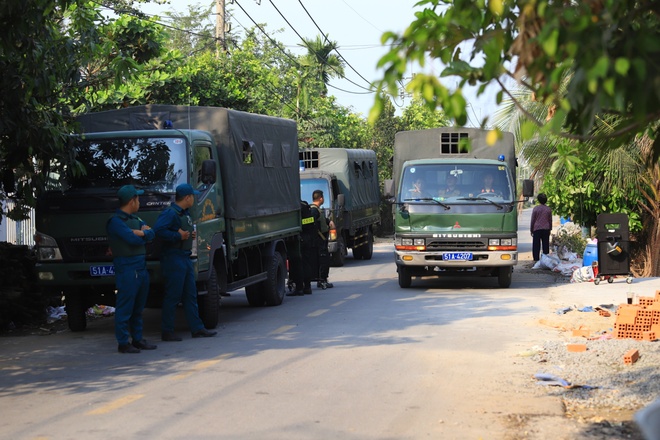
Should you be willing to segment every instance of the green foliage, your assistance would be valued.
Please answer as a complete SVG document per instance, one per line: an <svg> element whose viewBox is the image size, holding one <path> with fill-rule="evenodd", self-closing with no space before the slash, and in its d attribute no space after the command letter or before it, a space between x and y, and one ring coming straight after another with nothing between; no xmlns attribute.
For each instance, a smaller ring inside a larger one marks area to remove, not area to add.
<svg viewBox="0 0 660 440"><path fill-rule="evenodd" d="M420 0L415 19L402 34L388 32L383 35L382 42L390 47L390 51L380 59L378 66L384 68L383 78L378 84L379 89L395 93L413 61L424 67L428 59L441 61L445 68L440 77L458 77L459 87L453 91L432 73L417 73L408 84L408 91L421 94L431 108L442 107L447 116L462 126L467 122L466 103L461 92L464 86L496 83L507 96L514 96L501 79L504 75L514 78L533 94L536 101L552 107L552 115L546 120L526 112L526 117L534 122L545 136L551 133L583 140L596 139L594 128L604 115L617 115L609 120L612 130L600 139L608 139L608 149L630 142L660 117L660 94L649 92L648 85L660 83L660 64L655 62L660 56L660 15L654 2L631 0L604 0L596 2L572 2L568 8L566 2L543 0L536 1L522 0L488 2L489 8L476 6L472 0ZM369 120L373 121L382 106L380 93ZM660 141L655 141L656 159L660 150ZM567 160L572 156L564 155L561 160ZM522 134L531 134L529 130L523 130Z"/></svg>
<svg viewBox="0 0 660 440"><path fill-rule="evenodd" d="M449 121L443 112L437 110L426 105L426 101L419 96L415 96L409 106L404 109L400 121L402 130L421 130L449 126Z"/></svg>
<svg viewBox="0 0 660 440"><path fill-rule="evenodd" d="M638 209L640 195L635 187L622 188L615 186L608 192L598 191L602 183L597 175L591 179L587 176L587 172L583 169L574 169L572 173L567 173L558 178L550 174L545 176L543 183L539 191L545 193L549 199L547 203L552 209L554 214L567 218L571 218L575 223L590 227L596 225L597 216L602 213L623 213L629 215L629 227L631 232L639 232L643 226ZM606 171L601 169L600 179L605 178Z"/></svg>
<svg viewBox="0 0 660 440"><path fill-rule="evenodd" d="M552 241L552 245L557 248L558 253L565 254L564 250L575 253L582 256L586 247L587 240L582 236L582 232L580 227L576 225L570 226L570 223L566 223L558 228L556 234L553 235Z"/></svg>

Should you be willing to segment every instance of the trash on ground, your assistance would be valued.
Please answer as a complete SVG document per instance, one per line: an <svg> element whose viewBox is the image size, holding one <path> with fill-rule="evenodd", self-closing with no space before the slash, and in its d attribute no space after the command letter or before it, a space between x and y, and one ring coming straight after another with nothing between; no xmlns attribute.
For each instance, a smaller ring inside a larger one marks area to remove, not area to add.
<svg viewBox="0 0 660 440"><path fill-rule="evenodd" d="M97 304L89 308L86 312L87 316L112 316L115 312L115 308L110 306L102 305Z"/></svg>
<svg viewBox="0 0 660 440"><path fill-rule="evenodd" d="M561 315L561 314L565 314L574 309L571 306L567 307L561 308L556 311L556 314Z"/></svg>
<svg viewBox="0 0 660 440"><path fill-rule="evenodd" d="M593 282L595 277L594 274L593 267L589 266L583 266L574 270L570 282L572 283L589 282Z"/></svg>
<svg viewBox="0 0 660 440"><path fill-rule="evenodd" d="M547 386L560 386L568 389L577 388L592 389L597 387L586 385L582 385L572 384L566 380L557 376L551 374L545 373L538 373L534 375L534 378L538 380L537 384Z"/></svg>
<svg viewBox="0 0 660 440"><path fill-rule="evenodd" d="M535 269L545 269L552 270L562 262L556 255L544 254L542 253L538 262L536 262L532 268Z"/></svg>
<svg viewBox="0 0 660 440"><path fill-rule="evenodd" d="M47 316L47 322L49 324L62 319L66 317L67 315L65 308L65 306L61 306L57 307L48 306L46 310Z"/></svg>

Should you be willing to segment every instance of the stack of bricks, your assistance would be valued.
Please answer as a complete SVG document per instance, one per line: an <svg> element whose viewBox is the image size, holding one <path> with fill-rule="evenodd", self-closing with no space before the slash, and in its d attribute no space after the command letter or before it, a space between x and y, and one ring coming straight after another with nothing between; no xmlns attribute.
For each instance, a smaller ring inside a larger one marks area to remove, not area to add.
<svg viewBox="0 0 660 440"><path fill-rule="evenodd" d="M614 326L614 337L618 339L632 339L648 341L656 341L660 335L660 290L658 290L654 297L640 297L637 305L625 304L621 304L616 313L616 318Z"/></svg>

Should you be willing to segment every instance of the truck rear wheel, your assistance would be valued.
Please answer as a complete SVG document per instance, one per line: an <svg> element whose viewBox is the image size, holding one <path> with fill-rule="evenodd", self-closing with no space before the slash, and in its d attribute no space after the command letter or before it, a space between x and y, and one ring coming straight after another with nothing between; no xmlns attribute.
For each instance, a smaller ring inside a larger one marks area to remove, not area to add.
<svg viewBox="0 0 660 440"><path fill-rule="evenodd" d="M369 260L372 258L373 252L373 244L374 240L373 237L373 233L371 229L367 229L367 237L366 242L361 249L362 249L361 254L361 258L364 260Z"/></svg>
<svg viewBox="0 0 660 440"><path fill-rule="evenodd" d="M247 299L250 306L255 307L263 307L265 304L265 296L263 291L261 287L262 283L257 283L257 284L246 286L245 289Z"/></svg>
<svg viewBox="0 0 660 440"><path fill-rule="evenodd" d="M512 267L508 266L506 267L500 267L498 271L498 285L502 288L506 288L510 287L512 280Z"/></svg>
<svg viewBox="0 0 660 440"><path fill-rule="evenodd" d="M65 308L67 315L68 328L73 332L80 332L85 330L87 322L86 317L86 305L83 299L83 294L80 292L65 293Z"/></svg>
<svg viewBox="0 0 660 440"><path fill-rule="evenodd" d="M275 252L270 262L268 269L268 278L260 284L264 293L264 298L266 306L279 306L283 301L286 289L286 277L287 273L284 259L279 252Z"/></svg>
<svg viewBox="0 0 660 440"><path fill-rule="evenodd" d="M402 288L408 288L411 286L412 280L412 276L410 270L404 266L399 266L398 269L398 276L399 286Z"/></svg>
<svg viewBox="0 0 660 440"><path fill-rule="evenodd" d="M205 328L212 329L218 326L218 318L220 303L220 289L218 279L218 275L215 267L211 267L211 271L209 275L209 279L207 283L207 294L198 296L199 315L205 327Z"/></svg>

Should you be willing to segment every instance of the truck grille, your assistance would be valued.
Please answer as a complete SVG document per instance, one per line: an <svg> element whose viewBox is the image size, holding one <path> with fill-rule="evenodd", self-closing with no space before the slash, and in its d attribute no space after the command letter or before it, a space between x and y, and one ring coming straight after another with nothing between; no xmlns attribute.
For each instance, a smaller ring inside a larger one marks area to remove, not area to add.
<svg viewBox="0 0 660 440"><path fill-rule="evenodd" d="M426 251L482 251L487 249L487 245L485 242L477 241L445 241L439 240L429 241L427 238Z"/></svg>
<svg viewBox="0 0 660 440"><path fill-rule="evenodd" d="M108 242L86 243L70 243L64 243L63 250L64 258L69 260L78 261L110 261L113 259L109 254Z"/></svg>

